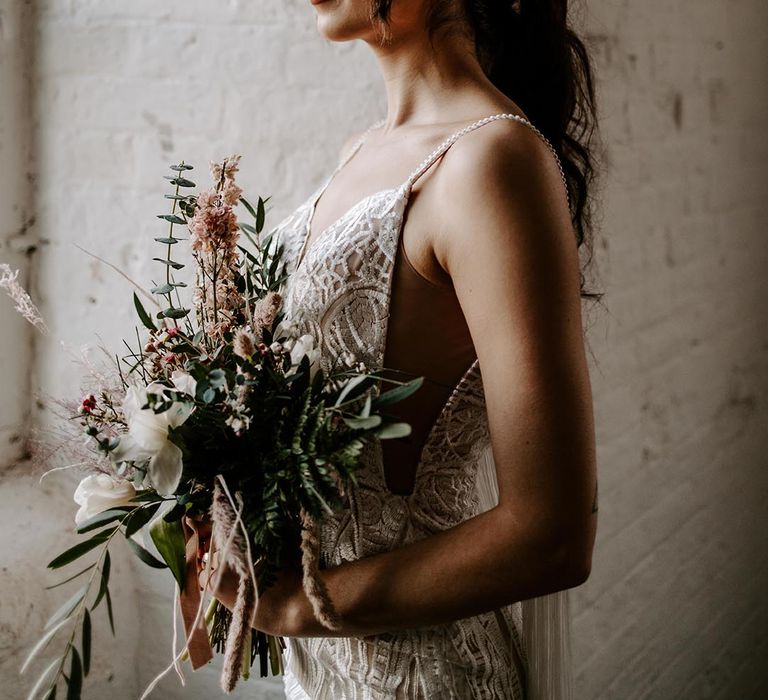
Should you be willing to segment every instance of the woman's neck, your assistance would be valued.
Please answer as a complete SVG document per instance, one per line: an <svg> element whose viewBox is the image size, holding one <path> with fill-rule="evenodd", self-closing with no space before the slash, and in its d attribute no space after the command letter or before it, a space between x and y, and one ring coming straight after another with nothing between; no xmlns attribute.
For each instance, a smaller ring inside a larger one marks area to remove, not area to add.
<svg viewBox="0 0 768 700"><path fill-rule="evenodd" d="M507 99L486 77L474 53L471 39L457 32L445 32L430 45L429 40L423 33L412 38L403 38L394 44L385 46L375 43L369 43L378 61L385 84L387 100L387 116L383 131L384 135L401 127L467 121L477 113L478 103L491 103L500 98Z"/></svg>

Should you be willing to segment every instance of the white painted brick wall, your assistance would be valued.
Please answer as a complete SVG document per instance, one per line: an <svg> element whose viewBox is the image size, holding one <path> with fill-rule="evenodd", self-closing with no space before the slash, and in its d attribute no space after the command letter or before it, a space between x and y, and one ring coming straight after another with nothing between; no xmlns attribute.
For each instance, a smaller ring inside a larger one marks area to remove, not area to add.
<svg viewBox="0 0 768 700"><path fill-rule="evenodd" d="M31 24L31 14L19 5L3 2L0 6L0 173L14 173L15 177L4 177L0 189L0 261L20 270L19 282L30 286L28 255L35 247L31 193L33 172L31 160L31 128L26 124L32 96L29 87L29 68L23 39ZM30 405L27 399L29 367L28 349L32 331L26 322L16 313L10 300L3 298L0 303L0 372L3 400L0 404L0 465L22 457Z"/></svg>
<svg viewBox="0 0 768 700"><path fill-rule="evenodd" d="M584 18L596 60L607 165L598 258L607 309L589 313L599 448L600 524L591 578L574 592L577 700L687 699L755 700L768 696L768 608L759 593L768 590L766 420L768 334L762 309L767 292L764 205L768 192L764 170L768 150L768 67L765 61L768 8L761 0L664 3L594 0ZM35 265L43 307L54 333L38 345L37 381L56 396L78 391L78 373L56 344L59 338L76 348L96 337L118 338L133 324L129 283L74 248L75 242L117 264L141 281L158 272L152 262L167 164L183 158L194 162L202 179L209 159L242 152L242 181L250 194L273 195L272 223L299 203L333 166L341 142L385 113L385 104L375 64L363 45L332 45L316 36L311 8L305 2L89 1L36 2L35 41L36 152L35 236L43 243ZM116 605L125 651L113 668L112 697L131 698L166 664L170 650L170 586L164 575L123 560L134 574ZM31 581L48 555L71 536L65 532L42 543L39 533L70 527L72 480L51 481L44 491L19 477L4 480L3 519L14 525L13 560ZM16 648L35 639L34 629L57 598L17 594L3 603L2 675L14 683ZM217 671L210 668L188 676L185 690L170 676L157 697L217 697ZM282 698L279 679L243 684L235 697ZM6 568L0 574L4 591L17 584L19 574ZM38 530L23 530L33 515L43 523ZM147 630L139 645L131 619ZM20 373L24 354L8 351ZM5 84L1 126L8 124ZM48 509L51 493L62 501Z"/></svg>
<svg viewBox="0 0 768 700"><path fill-rule="evenodd" d="M768 65L765 60L768 8L761 2L590 3L589 33L598 61L602 122L607 156L600 261L608 311L591 332L597 364L592 373L597 408L600 487L600 524L591 578L574 592L578 698L607 700L712 698L742 700L768 697L766 630L768 609L761 593L768 589L767 447L768 333L764 311L767 253L763 207L768 191L763 169L768 153Z"/></svg>

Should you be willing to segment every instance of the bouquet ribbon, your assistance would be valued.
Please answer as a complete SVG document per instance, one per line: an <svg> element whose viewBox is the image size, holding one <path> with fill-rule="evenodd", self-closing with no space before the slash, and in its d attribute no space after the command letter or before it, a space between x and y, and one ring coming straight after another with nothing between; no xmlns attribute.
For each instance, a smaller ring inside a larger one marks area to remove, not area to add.
<svg viewBox="0 0 768 700"><path fill-rule="evenodd" d="M204 615L198 613L201 602L201 588L199 582L198 559L199 555L200 541L197 529L188 518L184 517L181 522L187 536L185 555L185 569L184 586L180 593L180 607L186 635L188 653L193 670L196 670L210 661L213 657L213 651L210 643Z"/></svg>

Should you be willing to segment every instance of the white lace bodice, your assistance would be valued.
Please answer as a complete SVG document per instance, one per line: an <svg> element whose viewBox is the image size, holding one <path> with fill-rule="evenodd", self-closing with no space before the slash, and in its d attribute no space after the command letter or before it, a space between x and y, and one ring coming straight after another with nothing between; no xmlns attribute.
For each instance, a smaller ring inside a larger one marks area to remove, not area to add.
<svg viewBox="0 0 768 700"><path fill-rule="evenodd" d="M316 202L337 172L361 146L371 127L321 186L273 230L283 244L290 277L285 288L285 315L314 337L321 348L321 365L325 368L347 357L373 368L383 366L393 269L406 205L414 182L462 135L496 119L512 119L524 124L544 138L528 121L514 114L497 114L478 121L454 133L432 152L402 185L364 197L325 229L307 249L307 238ZM524 698L526 655L522 643L520 603L441 626L417 628L363 638L288 638L284 681L288 700L368 700L390 698ZM407 495L390 493L385 480L380 441L368 443L363 451L356 486L349 489L349 505L341 512L325 516L319 524L322 568L387 551L456 525L486 509L478 498L478 458L490 442L480 367L476 357L457 383L428 434L418 462L413 492Z"/></svg>

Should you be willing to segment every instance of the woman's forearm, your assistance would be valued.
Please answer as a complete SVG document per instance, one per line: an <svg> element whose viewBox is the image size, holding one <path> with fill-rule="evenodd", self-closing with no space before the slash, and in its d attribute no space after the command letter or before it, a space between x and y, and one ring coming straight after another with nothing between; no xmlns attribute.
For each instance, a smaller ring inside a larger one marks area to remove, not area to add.
<svg viewBox="0 0 768 700"><path fill-rule="evenodd" d="M316 620L306 595L300 594L296 617L301 621L297 636L364 636L402 629L439 624L478 614L521 600L580 585L588 575L579 564L578 547L563 540L560 544L534 536L508 513L497 506L456 526L400 548L321 570L320 575L343 623L341 630L328 630Z"/></svg>

